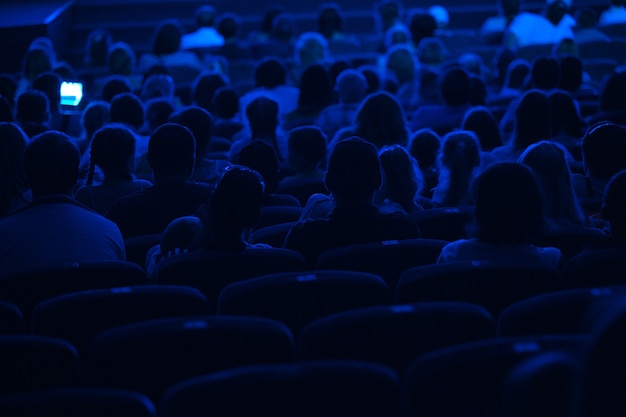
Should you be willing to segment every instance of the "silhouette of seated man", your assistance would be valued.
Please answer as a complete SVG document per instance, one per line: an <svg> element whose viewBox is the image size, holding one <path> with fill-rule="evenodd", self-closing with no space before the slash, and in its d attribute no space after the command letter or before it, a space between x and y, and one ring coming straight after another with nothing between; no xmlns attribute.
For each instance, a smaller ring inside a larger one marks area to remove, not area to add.
<svg viewBox="0 0 626 417"><path fill-rule="evenodd" d="M153 172L153 186L118 201L107 213L107 217L115 222L120 228L125 238L150 234L161 233L171 221L179 217L193 215L199 207L207 201L213 189L209 184L195 183L190 180L194 168L196 152L196 145L194 137L190 130L184 126L172 123L167 123L156 129L151 135L148 146L147 161Z"/></svg>
<svg viewBox="0 0 626 417"><path fill-rule="evenodd" d="M72 263L90 261L125 260L125 249L121 233L117 226L112 222L76 202L71 196L78 179L80 156L78 148L68 136L56 131L49 131L35 137L24 152L24 166L26 177L32 189L33 202L0 221L0 275L7 275L22 269L51 265L61 263Z"/></svg>
<svg viewBox="0 0 626 417"><path fill-rule="evenodd" d="M375 192L382 186L381 166L376 146L358 137L352 137L340 142L335 146L330 156L325 180L327 188L332 194L335 204L334 208L326 219L307 220L299 223L292 228L285 240L283 247L300 251L312 266L320 253L326 250L342 246L380 241L416 238L420 237L420 231L413 219L405 214L398 213L382 214L374 203Z"/></svg>

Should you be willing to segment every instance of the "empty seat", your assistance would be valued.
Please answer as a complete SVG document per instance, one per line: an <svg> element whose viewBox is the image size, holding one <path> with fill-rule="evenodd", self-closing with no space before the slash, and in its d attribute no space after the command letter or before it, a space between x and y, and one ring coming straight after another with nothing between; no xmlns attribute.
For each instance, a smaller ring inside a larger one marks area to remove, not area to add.
<svg viewBox="0 0 626 417"><path fill-rule="evenodd" d="M532 265L508 262L497 262L460 262L439 264L413 268L404 272L401 277L396 289L395 302L400 304L424 301L461 301L478 304L484 307L496 317L506 307L520 300L536 295L555 290L560 278L560 274L558 270L540 265Z"/></svg>
<svg viewBox="0 0 626 417"><path fill-rule="evenodd" d="M79 359L76 349L69 343L60 339L30 335L5 335L0 337L0 392L5 393L59 387L70 386L78 383L79 371Z"/></svg>
<svg viewBox="0 0 626 417"><path fill-rule="evenodd" d="M510 306L502 312L498 322L498 336L513 336L551 334L582 334L591 332L593 320L593 312L591 308L597 305L601 305L621 294L626 294L626 287L618 287L608 288L581 289L575 289L543 294L520 301Z"/></svg>
<svg viewBox="0 0 626 417"><path fill-rule="evenodd" d="M156 272L156 281L160 284L180 285L198 288L207 298L211 306L215 306L219 293L223 288L231 283L273 273L300 271L308 270L308 265L301 254L291 250L275 248L251 248L242 251L234 252L202 251L179 255L167 258L160 262Z"/></svg>
<svg viewBox="0 0 626 417"><path fill-rule="evenodd" d="M298 345L298 357L303 360L318 359L352 359L378 362L394 368L402 373L411 360L425 353L452 345L495 336L495 320L484 308L472 304L451 302L440 302L380 307L373 307L340 313L320 319L305 327L301 333Z"/></svg>
<svg viewBox="0 0 626 417"><path fill-rule="evenodd" d="M308 323L318 318L343 311L370 306L390 304L392 297L391 290L379 276L366 273L346 271L317 271L308 273L283 273L269 275L232 284L224 288L219 297L217 310L218 314L247 315L271 318L285 323L295 333Z"/></svg>
<svg viewBox="0 0 626 417"><path fill-rule="evenodd" d="M182 317L206 315L210 312L207 300L199 290L190 287L149 285L151 286L126 287L78 292L64 295L41 302L34 308L32 320L32 331L36 334L58 337L69 341L76 347L81 355L85 354L90 342L101 332L120 326L142 321L173 317Z"/></svg>
<svg viewBox="0 0 626 417"><path fill-rule="evenodd" d="M393 370L378 364L352 361L313 361L279 365L265 365L245 367L195 378L176 385L165 394L162 409L164 417L234 416L241 417L265 415L277 417L308 416L348 417L353 416L398 416L399 378Z"/></svg>
<svg viewBox="0 0 626 417"><path fill-rule="evenodd" d="M88 356L86 377L88 385L121 388L140 392L155 400L170 386L185 379L204 374L245 365L290 362L294 357L294 343L292 334L286 326L273 320L257 318L220 316L222 317L204 317L164 319L138 323L116 328L100 334L91 345Z"/></svg>
<svg viewBox="0 0 626 417"><path fill-rule="evenodd" d="M112 417L156 417L156 409L153 403L146 397L136 392L106 388L82 387L73 387L71 388L59 388L6 395L0 395L0 415L27 417Z"/></svg>
<svg viewBox="0 0 626 417"><path fill-rule="evenodd" d="M316 270L347 270L367 272L381 276L389 286L393 289L402 272L412 267L436 263L442 248L449 242L440 240L424 239L405 239L345 246L324 251L319 256L315 266Z"/></svg>

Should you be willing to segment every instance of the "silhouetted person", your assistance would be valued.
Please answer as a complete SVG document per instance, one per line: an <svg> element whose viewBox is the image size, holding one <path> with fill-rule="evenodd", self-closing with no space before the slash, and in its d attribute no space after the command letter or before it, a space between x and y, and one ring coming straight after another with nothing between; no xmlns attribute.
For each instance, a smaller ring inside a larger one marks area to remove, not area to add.
<svg viewBox="0 0 626 417"><path fill-rule="evenodd" d="M299 223L292 228L285 240L284 247L301 252L312 266L319 254L325 250L346 245L392 240L416 238L421 235L416 223L409 217L400 213L382 214L374 204L374 195L382 184L382 174L376 146L358 137L353 137L337 143L330 156L325 180L327 188L332 194L335 206L327 219L310 220Z"/></svg>
<svg viewBox="0 0 626 417"><path fill-rule="evenodd" d="M32 191L33 202L12 215L0 221L0 275L8 275L22 269L46 266L62 263L72 263L88 261L125 260L124 242L117 225L79 204L71 197L78 178L80 155L79 150L67 135L52 130L35 137L25 150L24 157L24 170Z"/></svg>
<svg viewBox="0 0 626 417"><path fill-rule="evenodd" d="M1 122L0 125L0 218L4 217L8 215L30 203L32 198L31 194L30 187L27 181L24 169L24 153L29 141L25 133L14 123Z"/></svg>
<svg viewBox="0 0 626 417"><path fill-rule="evenodd" d="M23 93L18 97L16 109L16 121L30 139L39 134L50 130L49 122L49 102L47 97L42 91L32 89Z"/></svg>

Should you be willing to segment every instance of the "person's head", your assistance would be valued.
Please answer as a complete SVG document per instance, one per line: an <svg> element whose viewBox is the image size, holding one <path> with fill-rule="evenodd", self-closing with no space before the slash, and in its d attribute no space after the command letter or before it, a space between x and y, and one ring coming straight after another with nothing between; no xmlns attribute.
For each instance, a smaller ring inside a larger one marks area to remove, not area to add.
<svg viewBox="0 0 626 417"><path fill-rule="evenodd" d="M240 17L235 14L231 13L224 13L219 16L216 25L216 29L226 42L234 42L238 38L241 26L241 21Z"/></svg>
<svg viewBox="0 0 626 417"><path fill-rule="evenodd" d="M306 126L293 129L288 133L288 159L290 167L297 172L313 172L318 170L326 161L327 147L327 137L318 127L310 126Z"/></svg>
<svg viewBox="0 0 626 417"><path fill-rule="evenodd" d="M404 13L404 9L401 1L397 0L382 0L374 4L374 8L376 20L380 32L385 32L394 25L401 21Z"/></svg>
<svg viewBox="0 0 626 417"><path fill-rule="evenodd" d="M421 170L426 170L430 169L436 164L441 146L441 137L431 129L425 128L415 132L411 138L409 145L409 152L416 160Z"/></svg>
<svg viewBox="0 0 626 417"><path fill-rule="evenodd" d="M626 110L626 102L624 98L626 95L626 72L616 72L605 78L600 92L599 105L600 110L606 112L621 111Z"/></svg>
<svg viewBox="0 0 626 417"><path fill-rule="evenodd" d="M547 0L547 4L546 15L547 19L555 26L559 24L562 19L568 12L571 5L572 0Z"/></svg>
<svg viewBox="0 0 626 417"><path fill-rule="evenodd" d="M147 127L151 132L161 125L169 122L170 116L175 110L175 109L170 100L161 97L148 100L145 104L145 116Z"/></svg>
<svg viewBox="0 0 626 417"><path fill-rule="evenodd" d="M564 133L572 137L580 138L584 135L584 131L586 124L581 116L578 102L569 92L561 90L555 90L550 93L549 97L551 104L553 119L552 124L554 136Z"/></svg>
<svg viewBox="0 0 626 417"><path fill-rule="evenodd" d="M531 144L552 138L552 110L550 100L548 96L545 92L538 90L530 90L523 95L515 112L515 129L513 145L516 150L522 151Z"/></svg>
<svg viewBox="0 0 626 417"><path fill-rule="evenodd" d="M62 79L58 74L50 71L41 74L33 81L32 86L33 89L41 91L47 96L49 105L49 111L52 113L56 113L60 110L61 100L61 95L60 90Z"/></svg>
<svg viewBox="0 0 626 417"><path fill-rule="evenodd" d="M265 184L265 193L275 193L278 187L279 181L279 163L276 151L271 145L262 140L253 140L251 143L242 148L237 157L236 163L252 169L259 173L262 177Z"/></svg>
<svg viewBox="0 0 626 417"><path fill-rule="evenodd" d="M470 104L473 106L485 106L488 94L487 87L485 80L480 76L472 74L470 77L471 90L470 95Z"/></svg>
<svg viewBox="0 0 626 417"><path fill-rule="evenodd" d="M382 186L382 174L377 149L373 144L359 137L351 137L337 143L332 150L329 158L327 172L325 178L326 187L333 195L338 205L363 204L372 204L375 192Z"/></svg>
<svg viewBox="0 0 626 417"><path fill-rule="evenodd" d="M495 148L503 145L502 134L498 123L496 119L488 108L483 106L478 106L470 108L466 113L463 120L461 126L462 129L474 132L478 138L481 146L481 149L486 152L493 150Z"/></svg>
<svg viewBox="0 0 626 417"><path fill-rule="evenodd" d="M280 5L272 4L265 10L261 24L261 31L265 34L269 35L273 28L275 24L277 18L284 13L284 8Z"/></svg>
<svg viewBox="0 0 626 417"><path fill-rule="evenodd" d="M34 137L24 152L24 168L27 180L31 187L34 198L52 194L62 194L71 195L79 175L80 151L73 141L66 134L56 131L48 131Z"/></svg>
<svg viewBox="0 0 626 417"><path fill-rule="evenodd" d="M170 256L174 254L184 252L192 247L192 244L195 240L202 230L202 222L198 217L192 216L185 216L176 219L169 223L163 232L160 242L160 251L165 256Z"/></svg>
<svg viewBox="0 0 626 417"><path fill-rule="evenodd" d="M412 38L414 45L419 45L422 39L434 36L435 31L437 28L437 23L435 19L431 14L419 11L414 13L410 16L409 23L409 31L411 32Z"/></svg>
<svg viewBox="0 0 626 417"><path fill-rule="evenodd" d="M386 192L386 197L392 202L399 203L408 213L416 209L415 199L421 191L423 180L422 176L416 161L405 148L399 145L393 145L380 149L379 156L384 179L384 186L383 188Z"/></svg>
<svg viewBox="0 0 626 417"><path fill-rule="evenodd" d="M530 75L533 88L547 91L558 87L559 83L559 77L561 71L559 61L553 57L540 57L533 62Z"/></svg>
<svg viewBox="0 0 626 417"><path fill-rule="evenodd" d="M445 71L441 83L441 94L445 103L450 106L459 106L469 104L471 96L471 80L469 75L465 69L461 67L453 66Z"/></svg>
<svg viewBox="0 0 626 417"><path fill-rule="evenodd" d="M6 73L0 73L0 95L6 98L10 106L13 107L15 103L15 99L16 93L18 89L18 83L17 79L14 75Z"/></svg>
<svg viewBox="0 0 626 417"><path fill-rule="evenodd" d="M445 61L447 54L445 46L439 38L433 37L425 37L417 45L417 51L416 53L420 63L431 66L438 67Z"/></svg>
<svg viewBox="0 0 626 417"><path fill-rule="evenodd" d="M337 77L344 71L352 68L352 64L347 59L337 58L332 61L329 66L327 64L327 70L331 81L331 85L334 89L336 83Z"/></svg>
<svg viewBox="0 0 626 417"><path fill-rule="evenodd" d="M39 75L45 72L52 70L54 61L49 50L41 46L37 46L29 49L26 53L23 64L23 69L22 73L24 78L30 82L31 82Z"/></svg>
<svg viewBox="0 0 626 417"><path fill-rule="evenodd" d="M360 71L353 69L346 69L339 74L335 83L335 88L337 92L339 102L344 103L360 103L365 97L367 93L368 87L367 79L365 77Z"/></svg>
<svg viewBox="0 0 626 417"><path fill-rule="evenodd" d="M589 7L577 9L575 15L576 25L578 29L593 29L597 27L598 21L598 13L594 9ZM624 1L620 0L618 1Z"/></svg>
<svg viewBox="0 0 626 417"><path fill-rule="evenodd" d="M335 3L324 3L319 7L317 23L318 32L327 38L331 38L334 34L343 32L343 18L341 9L339 5Z"/></svg>
<svg viewBox="0 0 626 417"><path fill-rule="evenodd" d="M583 138L582 145L582 153L585 170L588 176L602 180L607 181L618 172L626 168L626 129L619 125L608 122L601 122L589 128Z"/></svg>
<svg viewBox="0 0 626 417"><path fill-rule="evenodd" d="M168 19L161 22L156 28L153 34L152 43L152 53L157 56L172 54L180 49L181 42L184 31L181 23L176 19Z"/></svg>
<svg viewBox="0 0 626 417"><path fill-rule="evenodd" d="M377 92L381 89L381 81L380 76L377 70L374 66L370 65L364 65L360 67L359 66L358 70L365 78L367 82L367 90L366 94L371 94Z"/></svg>
<svg viewBox="0 0 626 417"><path fill-rule="evenodd" d="M220 88L228 85L228 80L220 73L212 71L210 72L204 72L197 77L192 86L192 95L194 104L205 109L210 112L213 112L212 101L215 91Z"/></svg>
<svg viewBox="0 0 626 417"><path fill-rule="evenodd" d="M481 150L478 138L473 132L469 131L458 130L446 134L442 139L442 146L439 158L440 171L440 184L446 183L447 184L443 198L440 203L445 206L453 207L463 204L467 204L470 196L469 190L471 182L474 177L475 170L480 166L481 162L480 154ZM444 177L447 181L442 181Z"/></svg>
<svg viewBox="0 0 626 417"><path fill-rule="evenodd" d="M325 37L318 33L314 32L305 32L300 35L297 40L294 49L294 60L297 66L303 67L326 60L330 55L328 42Z"/></svg>
<svg viewBox="0 0 626 417"><path fill-rule="evenodd" d="M245 109L246 117L250 126L253 138L265 136L274 136L279 123L279 110L277 102L267 97L261 96L252 100Z"/></svg>
<svg viewBox="0 0 626 417"><path fill-rule="evenodd" d="M379 92L370 95L363 101L356 115L355 135L356 135L372 143L378 148L388 145L398 144L402 145L406 145L408 138L408 131L404 111L397 98L386 92Z"/></svg>
<svg viewBox="0 0 626 417"><path fill-rule="evenodd" d="M307 67L301 75L298 100L298 108L308 111L319 111L332 103L332 93L330 77L327 70L321 65L314 64Z"/></svg>
<svg viewBox="0 0 626 417"><path fill-rule="evenodd" d="M199 27L213 27L216 19L217 13L216 9L211 5L207 4L199 7L195 10L194 16L196 21L196 25Z"/></svg>
<svg viewBox="0 0 626 417"><path fill-rule="evenodd" d="M257 66L255 70L255 83L257 87L273 88L285 84L286 80L287 71L284 64L279 60L275 58L264 58Z"/></svg>
<svg viewBox="0 0 626 417"><path fill-rule="evenodd" d="M523 59L517 59L512 61L507 68L503 86L512 89L516 89L521 91L525 86L530 73L531 66L529 62Z"/></svg>
<svg viewBox="0 0 626 417"><path fill-rule="evenodd" d="M552 142L542 141L528 147L520 157L519 162L531 168L537 175L541 185L545 199L547 217L556 220L564 220L577 225L583 225L583 216L574 192L565 152L560 146Z"/></svg>
<svg viewBox="0 0 626 417"><path fill-rule="evenodd" d="M195 139L191 131L187 128L181 125L173 123L169 123L161 126L152 133L149 140L147 158L149 164L153 172L155 183L168 178L182 179L186 180L192 175L195 163L196 145Z"/></svg>
<svg viewBox="0 0 626 417"><path fill-rule="evenodd" d="M531 169L519 163L507 162L501 162L490 165L476 180L474 184L475 219L477 228L476 233L478 239L483 242L495 244L530 244L542 235L545 227L544 220L543 196L538 179Z"/></svg>
<svg viewBox="0 0 626 417"><path fill-rule="evenodd" d="M42 92L38 90L30 89L21 94L18 98L16 110L16 120L21 124L31 123L40 124L46 123L49 118L49 102L47 96Z"/></svg>
<svg viewBox="0 0 626 417"><path fill-rule="evenodd" d="M604 190L602 206L602 218L609 222L612 236L621 237L626 236L626 170L622 170L612 176Z"/></svg>
<svg viewBox="0 0 626 417"><path fill-rule="evenodd" d="M173 101L175 92L175 86L174 81L170 75L160 74L156 74L148 77L143 84L141 91L141 97L144 102L156 98L165 98Z"/></svg>
<svg viewBox="0 0 626 417"><path fill-rule="evenodd" d="M400 44L392 46L386 53L386 67L387 71L391 71L395 76L400 85L410 83L415 78L415 74L417 63L412 52L407 45Z"/></svg>
<svg viewBox="0 0 626 417"><path fill-rule="evenodd" d="M106 29L94 29L88 36L86 44L86 48L85 61L88 66L102 68L107 66L107 59L109 48L113 42L111 34Z"/></svg>
<svg viewBox="0 0 626 417"><path fill-rule="evenodd" d="M105 101L91 101L82 112L81 120L81 124L85 133L85 137L90 140L95 132L110 121L110 105Z"/></svg>
<svg viewBox="0 0 626 417"><path fill-rule="evenodd" d="M294 18L290 15L286 13L282 13L277 15L273 21L270 33L272 39L282 42L288 43L292 42L297 32L296 24Z"/></svg>
<svg viewBox="0 0 626 417"><path fill-rule="evenodd" d="M496 77L494 81L499 85L502 86L509 66L517 57L516 53L511 49L507 47L501 47L497 49L492 61L493 68L496 70ZM530 69L530 63L529 66Z"/></svg>
<svg viewBox="0 0 626 417"><path fill-rule="evenodd" d="M498 0L498 4L501 14L506 17L509 22L519 13L521 4L521 0Z"/></svg>
<svg viewBox="0 0 626 417"><path fill-rule="evenodd" d="M260 173L246 166L232 165L227 168L222 177L218 181L209 201L209 228L209 232L219 233L223 231L237 234L239 237L244 230L252 227L257 223L262 206L264 191L264 180Z"/></svg>
<svg viewBox="0 0 626 417"><path fill-rule="evenodd" d="M184 126L190 130L194 137L196 142L196 153L198 159L208 152L211 141L213 125L213 118L211 114L203 108L196 106L190 106L170 115L170 122Z"/></svg>
<svg viewBox="0 0 626 417"><path fill-rule="evenodd" d="M4 216L9 208L10 199L19 195L28 188L28 185L24 169L24 153L28 143L28 139L26 135L19 126L13 123L0 122L0 217Z"/></svg>
<svg viewBox="0 0 626 417"><path fill-rule="evenodd" d="M232 119L240 112L239 102L240 96L233 88L227 87L222 87L217 90L213 96L212 104L217 117L224 119Z"/></svg>
<svg viewBox="0 0 626 417"><path fill-rule="evenodd" d="M405 25L399 24L395 24L387 29L385 33L385 38L384 43L385 51L395 45L411 45L411 35L408 29Z"/></svg>
<svg viewBox="0 0 626 417"><path fill-rule="evenodd" d="M116 42L109 48L107 61L108 63L108 69L110 74L123 75L128 75L132 74L135 68L136 60L136 56L134 51L129 44L122 42Z"/></svg>
<svg viewBox="0 0 626 417"><path fill-rule="evenodd" d="M115 123L121 123L126 125L135 130L139 129L143 126L145 118L145 112L144 105L138 97L131 93L122 93L117 95L111 100L110 109L110 113L111 121Z"/></svg>
<svg viewBox="0 0 626 417"><path fill-rule="evenodd" d="M119 94L126 93L131 93L132 89L129 82L125 77L118 75L112 75L107 78L103 86L101 94L101 99L109 103L113 100L113 98Z"/></svg>
<svg viewBox="0 0 626 417"><path fill-rule="evenodd" d="M87 180L87 185L93 184L93 178L96 165L101 169L106 179L121 179L129 181L133 179L133 174L135 166L135 152L136 140L134 134L126 127L122 125L111 124L104 127L95 132L91 143L89 172Z"/></svg>

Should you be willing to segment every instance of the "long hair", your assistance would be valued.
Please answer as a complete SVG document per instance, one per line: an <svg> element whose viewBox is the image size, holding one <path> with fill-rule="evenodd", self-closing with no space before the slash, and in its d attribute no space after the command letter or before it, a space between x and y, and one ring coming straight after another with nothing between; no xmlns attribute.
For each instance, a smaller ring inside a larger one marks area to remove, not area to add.
<svg viewBox="0 0 626 417"><path fill-rule="evenodd" d="M356 115L356 124L354 132L355 135L371 142L379 148L388 145L399 144L405 146L409 137L404 110L398 100L390 94L385 92L378 92L370 95L363 101Z"/></svg>
<svg viewBox="0 0 626 417"><path fill-rule="evenodd" d="M474 133L470 131L454 131L445 135L442 141L442 151L440 155L440 184L447 184L441 204L448 207L454 207L467 202L470 195L469 190L474 174L474 170L480 166L480 145L478 139Z"/></svg>
<svg viewBox="0 0 626 417"><path fill-rule="evenodd" d="M404 147L397 145L393 145L388 147L383 148L379 153L380 160L386 182L387 194L387 198L391 201L400 204L406 212L411 213L420 207L415 203L415 199L419 194L423 185L423 178L415 160Z"/></svg>

